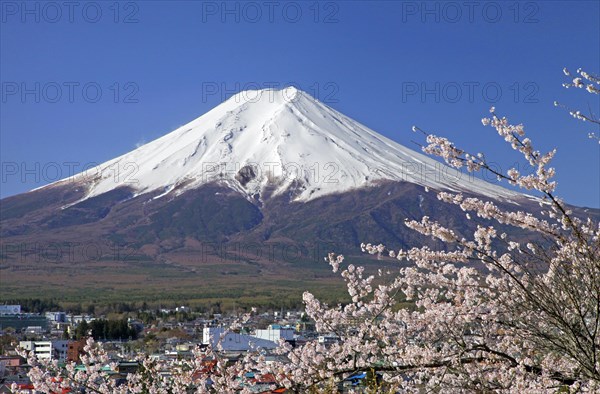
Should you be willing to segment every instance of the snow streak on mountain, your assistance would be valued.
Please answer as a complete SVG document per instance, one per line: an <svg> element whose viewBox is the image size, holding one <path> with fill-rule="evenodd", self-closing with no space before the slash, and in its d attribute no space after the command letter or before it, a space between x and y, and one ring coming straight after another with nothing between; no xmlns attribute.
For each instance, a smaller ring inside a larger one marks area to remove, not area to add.
<svg viewBox="0 0 600 394"><path fill-rule="evenodd" d="M117 158L70 178L45 187L73 182L86 188L84 200L123 186L131 187L137 195L152 192L159 192L158 198L169 195L174 196L209 182L221 182L251 198L264 199L266 189L274 196L289 191L294 201L308 201L327 194L345 192L353 189L375 185L382 180L405 181L439 190L461 190L497 198L511 198L519 194L458 172L424 155L400 145L325 105L302 91L290 87L282 90L268 89L238 93L207 113L166 135Z"/></svg>

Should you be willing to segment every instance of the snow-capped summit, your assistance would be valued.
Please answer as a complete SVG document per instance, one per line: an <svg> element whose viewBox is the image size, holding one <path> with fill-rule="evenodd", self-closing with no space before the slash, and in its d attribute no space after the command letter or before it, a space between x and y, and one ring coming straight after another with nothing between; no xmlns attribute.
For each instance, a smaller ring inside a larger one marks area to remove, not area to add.
<svg viewBox="0 0 600 394"><path fill-rule="evenodd" d="M306 201L328 194L374 185L383 180L405 181L436 189L462 190L494 197L507 198L515 197L516 193L458 172L422 154L407 148L379 134L333 109L294 87L279 90L269 89L240 92L198 118L164 136L70 179L88 188L84 200L124 185L134 189L137 195L158 191L158 198L169 195L176 195L209 182L222 182L250 197L263 198L267 188L273 196L290 190L295 201Z"/></svg>

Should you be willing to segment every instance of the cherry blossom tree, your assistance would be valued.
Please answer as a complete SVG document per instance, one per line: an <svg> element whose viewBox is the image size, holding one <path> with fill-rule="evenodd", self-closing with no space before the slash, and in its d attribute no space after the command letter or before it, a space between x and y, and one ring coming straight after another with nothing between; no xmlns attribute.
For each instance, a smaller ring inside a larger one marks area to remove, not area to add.
<svg viewBox="0 0 600 394"><path fill-rule="evenodd" d="M541 153L526 135L524 125L511 123L492 108L490 116L483 119L483 125L494 129L510 148L522 155L532 169L531 174L523 174L516 169L500 172L481 154L468 153L447 139L416 129L425 135L424 152L442 157L449 166L470 171L488 170L503 181L534 194L539 213L514 204L512 210L496 201L445 191L436 193L439 200L458 207L465 212L465 220L474 221L476 228L469 236L464 236L429 217L404 222L409 228L444 243L444 250L435 250L425 246L391 251L383 245L362 244L363 251L385 259L404 261L395 269L381 270L369 276L363 267L345 263L343 256L331 254L326 259L334 272L341 271L351 302L333 306L325 305L307 291L303 296L307 315L315 321L317 332L331 334L337 340L327 344L312 340L294 348L283 341L277 351L285 361L267 362L259 348L234 364L226 362L217 349L198 350L192 360L164 363L140 355L141 371L129 375L125 384L117 385L103 368L109 363L106 352L90 340L80 368L72 364L62 369L55 363L30 360L33 366L29 376L41 392L59 392L64 388L103 393L222 393L257 392L256 387L240 378L246 372L273 376L276 383L271 389L281 386L298 393L335 393L346 378L358 373L367 372L365 392L380 393L410 392L461 393L600 392L600 225L589 218L578 217L555 193L554 168L549 166L556 151ZM576 77L568 87L584 88L593 96L599 93L600 79L579 69ZM512 228L531 233L528 242L501 228ZM596 118L571 111L576 118L598 124Z"/></svg>
<svg viewBox="0 0 600 394"><path fill-rule="evenodd" d="M567 83L563 83L563 87L567 88L574 88L583 89L592 94L599 94L600 77L596 75L591 74L580 68L576 70L576 74L573 76L567 68L563 68L563 73L569 77L573 77L572 81ZM555 101L554 106L565 108L569 110L569 114L576 119L596 125L600 125L600 120L597 114L594 114L590 106L588 113L590 114L586 115L579 110L568 109L565 105ZM596 139L600 144L600 136L595 132L591 132L588 134L589 138Z"/></svg>

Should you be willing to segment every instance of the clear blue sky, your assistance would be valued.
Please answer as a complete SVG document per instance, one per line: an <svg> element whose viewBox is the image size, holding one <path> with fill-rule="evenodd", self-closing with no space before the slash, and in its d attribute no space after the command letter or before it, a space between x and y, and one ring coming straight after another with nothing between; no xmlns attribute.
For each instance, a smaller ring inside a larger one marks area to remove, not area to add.
<svg viewBox="0 0 600 394"><path fill-rule="evenodd" d="M600 207L600 147L586 137L590 128L552 105L554 99L584 110L599 112L599 97L560 87L566 81L561 68L581 68L600 73L600 1L362 2L268 2L175 1L105 2L28 2L0 1L1 147L2 174L0 196L5 197L45 184L84 166L103 162L164 134L211 109L237 90L256 87L296 85L342 112L408 147L419 137L411 132L411 125L445 135L472 151L483 151L504 170L518 159L480 121L492 105L515 121L524 123L532 139L544 150L557 146L558 193L573 204Z"/></svg>

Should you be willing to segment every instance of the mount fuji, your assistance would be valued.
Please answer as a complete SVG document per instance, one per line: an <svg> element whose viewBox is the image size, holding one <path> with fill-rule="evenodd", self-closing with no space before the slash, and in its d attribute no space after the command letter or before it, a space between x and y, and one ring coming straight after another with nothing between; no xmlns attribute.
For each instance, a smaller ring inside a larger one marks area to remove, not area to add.
<svg viewBox="0 0 600 394"><path fill-rule="evenodd" d="M158 198L178 195L207 183L220 182L248 196L263 197L265 190L272 189L271 195L276 196L293 189L293 201L308 201L328 194L346 192L353 189L375 185L380 181L405 181L431 188L468 191L496 198L516 198L518 194L508 190L456 172L432 159L396 143L327 106L293 87L279 90L242 91L200 117L158 139L76 176L48 186L52 187L70 183L81 184L86 190L85 196L77 203L122 187L131 187L134 196L160 191Z"/></svg>
<svg viewBox="0 0 600 394"><path fill-rule="evenodd" d="M428 215L460 231L469 231L462 211L437 201L435 190L451 190L498 200L498 204L526 207L538 206L530 197L455 171L439 162L396 143L291 86L281 90L246 91L238 93L205 114L183 126L128 153L72 177L0 201L0 269L4 294L39 295L41 281L45 289L65 293L65 277L69 283L69 294L86 295L93 289L143 294L154 285L164 286L166 293L199 294L236 289L243 294L253 294L257 287L294 289L309 282L315 287L330 281L331 275L322 259L330 250L370 261L368 256L360 256L358 245L364 241L382 242L395 248L435 243L405 228L403 221Z"/></svg>

